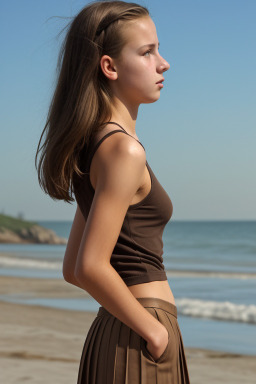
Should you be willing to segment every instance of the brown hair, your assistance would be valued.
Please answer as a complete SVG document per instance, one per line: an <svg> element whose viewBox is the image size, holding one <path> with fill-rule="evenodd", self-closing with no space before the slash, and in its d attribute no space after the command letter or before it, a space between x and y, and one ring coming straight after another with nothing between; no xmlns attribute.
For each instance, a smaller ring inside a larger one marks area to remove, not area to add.
<svg viewBox="0 0 256 384"><path fill-rule="evenodd" d="M39 183L41 187L51 198L68 202L74 201L73 194L73 177L75 172L78 176L82 174L79 168L79 154L84 145L88 145L93 135L99 130L99 126L111 118L111 105L112 93L107 79L100 68L100 58L106 54L113 58L119 58L122 49L126 43L125 36L122 32L122 26L129 21L150 15L148 9L135 3L130 3L122 1L93 1L81 10L68 25L68 31L61 47L57 66L58 72L57 84L53 95L45 125L38 144L35 159L35 166L37 170ZM44 132L46 136L43 145L39 149ZM42 149L41 157L37 166L37 157Z"/></svg>

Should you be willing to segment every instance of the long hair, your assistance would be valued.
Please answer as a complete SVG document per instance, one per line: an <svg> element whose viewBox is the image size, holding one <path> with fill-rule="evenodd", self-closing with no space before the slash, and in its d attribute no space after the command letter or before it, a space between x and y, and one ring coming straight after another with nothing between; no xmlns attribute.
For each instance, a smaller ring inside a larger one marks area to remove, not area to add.
<svg viewBox="0 0 256 384"><path fill-rule="evenodd" d="M79 168L79 155L82 148L88 146L93 135L100 130L100 126L103 122L110 121L111 115L111 102L113 95L107 79L100 68L100 59L105 54L118 60L122 49L126 43L125 33L121 33L125 23L149 15L148 9L135 3L130 3L122 1L93 1L83 8L68 25L67 33L60 50L57 67L58 74L56 87L50 105L46 122L37 147L35 162L40 186L51 198L68 202L74 201L73 194L73 178L74 174L81 176L82 172ZM45 139L40 149L40 144L45 133ZM37 166L38 154L42 151L38 165Z"/></svg>

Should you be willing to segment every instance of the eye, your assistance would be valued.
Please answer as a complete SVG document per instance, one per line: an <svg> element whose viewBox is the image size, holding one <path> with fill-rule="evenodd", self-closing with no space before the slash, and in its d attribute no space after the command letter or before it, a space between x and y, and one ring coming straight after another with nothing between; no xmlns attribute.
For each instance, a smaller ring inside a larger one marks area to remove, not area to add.
<svg viewBox="0 0 256 384"><path fill-rule="evenodd" d="M152 50L151 49L147 51L144 53L144 57L147 53L151 53Z"/></svg>

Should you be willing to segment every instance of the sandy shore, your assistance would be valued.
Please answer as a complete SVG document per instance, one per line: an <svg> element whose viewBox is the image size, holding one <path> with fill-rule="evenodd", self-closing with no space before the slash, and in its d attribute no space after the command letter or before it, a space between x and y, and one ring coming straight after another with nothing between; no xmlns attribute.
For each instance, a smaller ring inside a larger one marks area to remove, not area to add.
<svg viewBox="0 0 256 384"><path fill-rule="evenodd" d="M24 383L76 384L80 357L84 341L89 328L96 315L96 312L73 311L34 306L9 303L0 301L0 332L1 336L0 351L0 382L8 384ZM256 357L205 350L197 348L185 348L191 384L207 384L236 383L251 384L256 382ZM88 297L87 293L61 280L55 279L32 279L9 277L0 277L0 294L24 294L29 297L70 298Z"/></svg>

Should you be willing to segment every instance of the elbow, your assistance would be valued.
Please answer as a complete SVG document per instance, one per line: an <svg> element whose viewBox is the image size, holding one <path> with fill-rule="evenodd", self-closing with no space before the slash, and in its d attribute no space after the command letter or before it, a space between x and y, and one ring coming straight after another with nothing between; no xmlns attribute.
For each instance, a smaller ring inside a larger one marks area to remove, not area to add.
<svg viewBox="0 0 256 384"><path fill-rule="evenodd" d="M85 287L89 284L96 281L98 277L97 276L99 272L99 267L95 268L95 265L89 264L87 263L86 265L78 263L77 262L74 271L74 277L77 281L78 283L84 287Z"/></svg>
<svg viewBox="0 0 256 384"><path fill-rule="evenodd" d="M73 271L69 269L65 268L64 264L62 270L62 275L65 281L71 284L75 284L74 283L76 279L75 278L74 271Z"/></svg>
<svg viewBox="0 0 256 384"><path fill-rule="evenodd" d="M86 270L78 264L77 264L74 271L74 277L78 283L84 285L87 279L87 270Z"/></svg>
<svg viewBox="0 0 256 384"><path fill-rule="evenodd" d="M74 275L73 277L70 273L64 272L62 269L62 274L65 281L72 284L72 283L74 279Z"/></svg>

